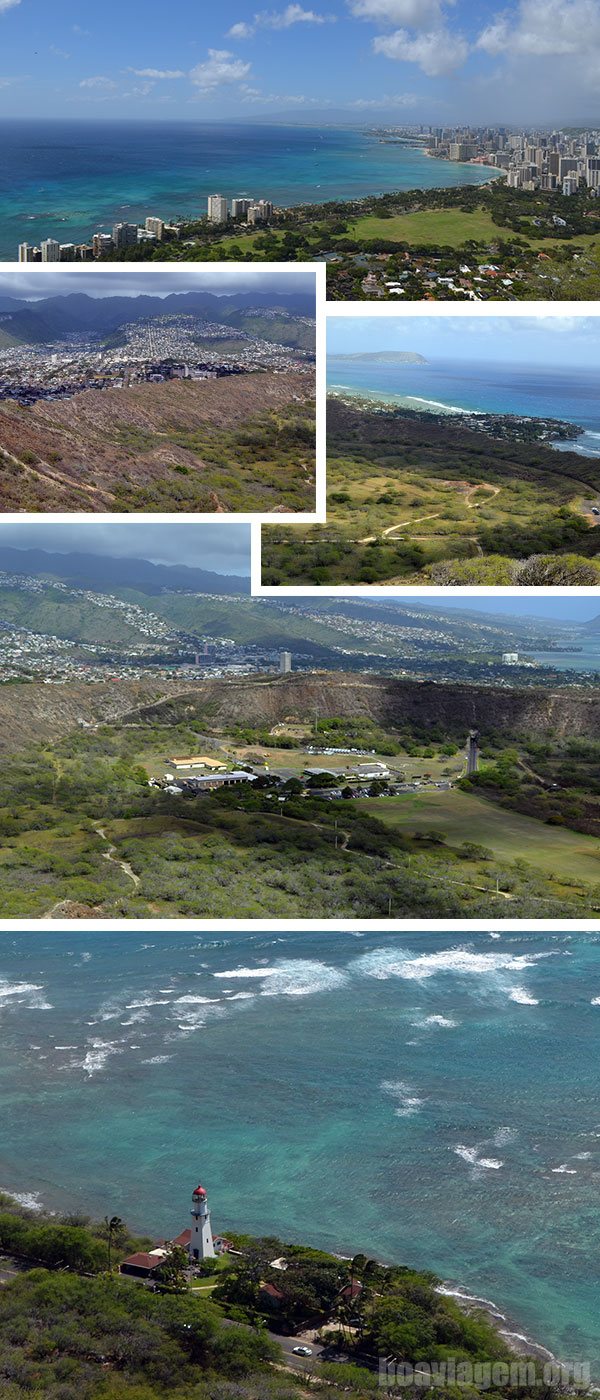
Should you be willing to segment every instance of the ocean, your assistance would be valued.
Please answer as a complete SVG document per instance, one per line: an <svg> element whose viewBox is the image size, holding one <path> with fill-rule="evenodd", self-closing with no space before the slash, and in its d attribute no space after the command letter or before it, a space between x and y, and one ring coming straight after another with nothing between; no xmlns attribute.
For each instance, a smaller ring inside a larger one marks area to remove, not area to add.
<svg viewBox="0 0 600 1400"><path fill-rule="evenodd" d="M343 389L413 409L455 412L478 411L558 418L581 426L583 432L576 441L552 445L560 449L580 452L587 456L600 456L600 374L598 369L587 370L565 364L556 370L528 365L513 365L473 362L461 359L436 359L424 364L382 365L367 361L341 361L332 356L328 360L328 383L330 389Z"/></svg>
<svg viewBox="0 0 600 1400"><path fill-rule="evenodd" d="M266 197L283 206L352 198L396 190L478 184L494 178L494 169L433 160L418 149L383 144L360 130L253 124L97 121L5 121L0 121L0 258L15 260L19 241L36 242L53 235L63 242L88 240L97 229L109 230L115 221L143 221L148 214L196 219L206 212L207 195Z"/></svg>
<svg viewBox="0 0 600 1400"><path fill-rule="evenodd" d="M0 932L0 1184L35 1204L125 1217L134 1227L170 1235L185 1227L192 1188L201 1180L209 1191L214 1227L273 1233L347 1253L355 1251L436 1271L449 1285L498 1303L507 1328L529 1335L565 1359L590 1360L600 1380L599 1250L600 1128L600 933L238 932L212 936L202 932L78 931Z"/></svg>

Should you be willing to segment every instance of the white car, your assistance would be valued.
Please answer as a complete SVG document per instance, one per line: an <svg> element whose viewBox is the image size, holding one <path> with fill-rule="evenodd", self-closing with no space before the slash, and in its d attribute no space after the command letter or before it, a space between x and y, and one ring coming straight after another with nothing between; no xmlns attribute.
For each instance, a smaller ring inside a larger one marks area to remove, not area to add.
<svg viewBox="0 0 600 1400"><path fill-rule="evenodd" d="M300 1345L293 1348L293 1354L305 1357L313 1356L312 1348L302 1345Z"/></svg>

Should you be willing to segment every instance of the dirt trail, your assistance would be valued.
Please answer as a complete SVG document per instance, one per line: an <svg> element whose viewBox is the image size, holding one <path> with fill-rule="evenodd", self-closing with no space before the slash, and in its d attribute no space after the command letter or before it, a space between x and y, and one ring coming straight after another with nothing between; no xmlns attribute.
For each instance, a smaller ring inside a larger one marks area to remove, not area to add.
<svg viewBox="0 0 600 1400"><path fill-rule="evenodd" d="M75 480L44 461L40 460L38 466L34 467L20 459L0 443L0 453L26 474L31 476L40 481L45 482L50 481L61 489L71 492L78 490L94 495L100 494L100 487L83 483Z"/></svg>
<svg viewBox="0 0 600 1400"><path fill-rule="evenodd" d="M483 488L494 497L498 495L501 488L486 482L470 485L464 493L464 504L467 509L476 509L486 503L486 499L479 501L470 501L470 497ZM439 511L423 516L398 522L382 531L381 538L385 538L392 535L398 530L442 516L445 512ZM368 544L374 542L378 537L373 535L368 537L363 537L355 542L362 544ZM442 483L446 485L455 483Z"/></svg>
<svg viewBox="0 0 600 1400"><path fill-rule="evenodd" d="M108 843L108 850L103 853L103 858L119 867L133 882L136 889L140 886L141 881L139 876L135 874L129 862L116 858L114 853L117 851L117 847L111 843L104 829L99 824L94 824L94 829L103 840Z"/></svg>

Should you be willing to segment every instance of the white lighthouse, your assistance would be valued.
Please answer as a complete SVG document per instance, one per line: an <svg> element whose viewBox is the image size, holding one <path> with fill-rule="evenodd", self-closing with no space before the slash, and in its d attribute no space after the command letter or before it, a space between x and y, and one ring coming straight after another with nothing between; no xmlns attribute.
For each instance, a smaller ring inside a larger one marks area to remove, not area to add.
<svg viewBox="0 0 600 1400"><path fill-rule="evenodd" d="M210 1220L210 1213L207 1200L207 1192L203 1186L198 1185L193 1193L191 1214L192 1218L191 1235L189 1246L190 1259L201 1260L215 1257L215 1251Z"/></svg>

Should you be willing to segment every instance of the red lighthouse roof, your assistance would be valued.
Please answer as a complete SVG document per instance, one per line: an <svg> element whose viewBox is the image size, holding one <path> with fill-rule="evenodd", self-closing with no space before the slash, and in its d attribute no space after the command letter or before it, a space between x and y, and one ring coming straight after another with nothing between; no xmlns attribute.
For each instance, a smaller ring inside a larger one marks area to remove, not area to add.
<svg viewBox="0 0 600 1400"><path fill-rule="evenodd" d="M204 1198L208 1195L205 1189L202 1185L198 1185L193 1192L193 1197L199 1197Z"/></svg>

